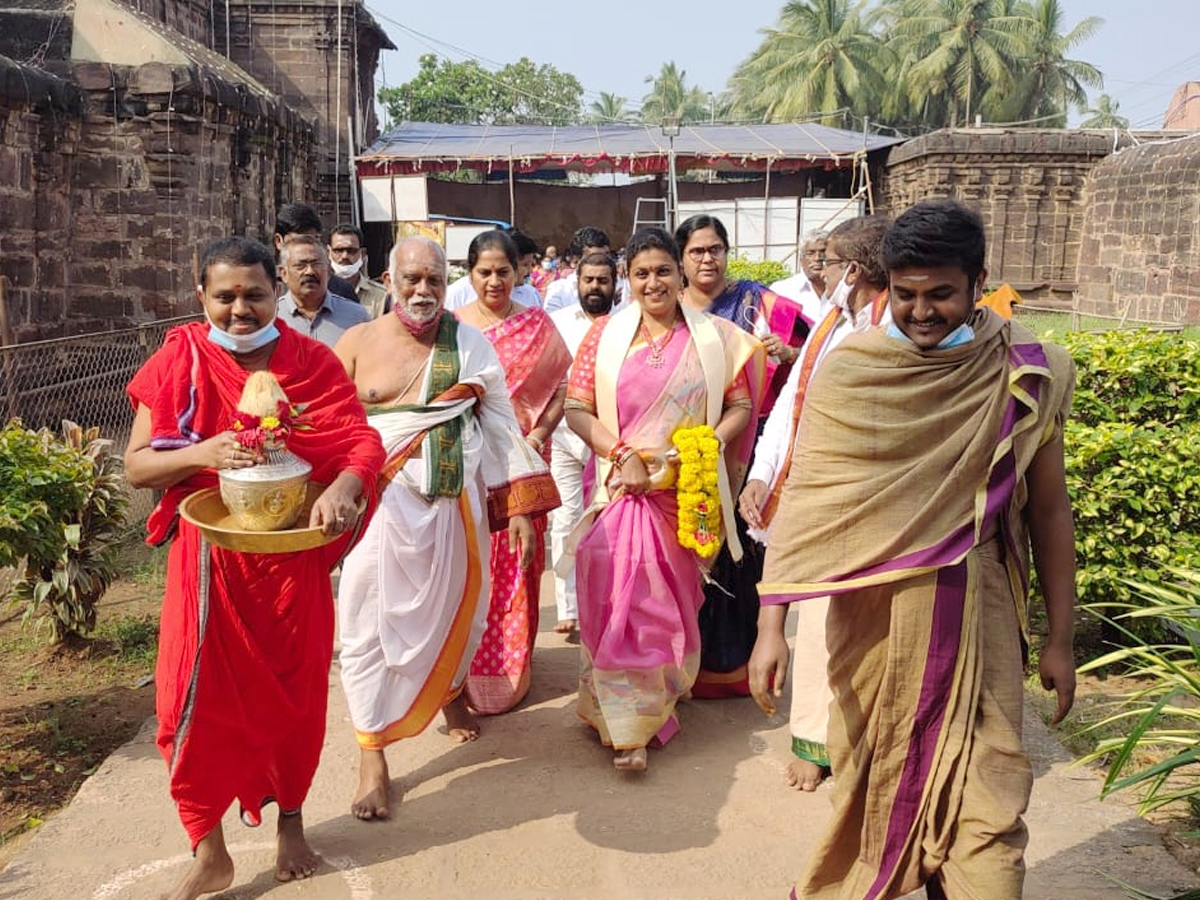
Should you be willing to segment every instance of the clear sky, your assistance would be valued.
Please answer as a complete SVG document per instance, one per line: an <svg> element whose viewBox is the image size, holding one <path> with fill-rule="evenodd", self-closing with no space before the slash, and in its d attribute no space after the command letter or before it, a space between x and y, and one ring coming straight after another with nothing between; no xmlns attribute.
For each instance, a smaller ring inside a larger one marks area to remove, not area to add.
<svg viewBox="0 0 1200 900"><path fill-rule="evenodd" d="M776 22L783 0L694 0L678 4L661 0L614 0L598 5L577 3L545 4L498 3L494 0L445 0L438 2L403 0L366 0L367 5L399 49L385 53L377 84L399 85L415 75L419 55L431 51L456 61L474 57L492 71L523 56L574 74L585 88L585 106L603 91L626 97L634 109L648 90L646 78L657 73L664 62L673 61L686 72L687 83L720 93L737 64L759 46L759 30ZM1072 57L1095 64L1105 76L1104 92L1112 95L1134 127L1157 128L1175 88L1186 80L1200 80L1200 50L1196 38L1200 7L1196 0L1062 0L1068 27L1092 14L1106 21L1095 36L1075 49Z"/></svg>

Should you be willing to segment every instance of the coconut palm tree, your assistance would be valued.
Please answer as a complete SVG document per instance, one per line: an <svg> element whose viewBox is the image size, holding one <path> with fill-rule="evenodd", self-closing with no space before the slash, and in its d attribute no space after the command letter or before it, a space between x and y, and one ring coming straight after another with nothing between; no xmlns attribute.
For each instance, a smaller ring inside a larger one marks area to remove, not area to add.
<svg viewBox="0 0 1200 900"><path fill-rule="evenodd" d="M969 121L976 112L991 117L992 104L984 104L985 96L993 100L1007 96L1015 89L1019 60L1028 56L1032 43L1033 22L1028 16L1018 12L1012 0L893 0L888 5L897 54L908 62L906 87L910 103L923 107L923 118L934 125L940 107L945 113L945 123L952 127Z"/></svg>
<svg viewBox="0 0 1200 900"><path fill-rule="evenodd" d="M1038 120L1038 124L1047 127L1065 127L1068 113L1072 107L1082 110L1087 104L1087 88L1103 88L1103 76L1092 64L1066 58L1073 48L1092 37L1103 24L1103 20L1094 16L1086 17L1064 34L1064 16L1060 0L1031 0L1018 3L1017 11L1031 19L1033 26L1030 41L1030 52L1021 58L1016 86L1008 97L993 99L1004 121Z"/></svg>
<svg viewBox="0 0 1200 900"><path fill-rule="evenodd" d="M838 110L851 110L860 115L877 114L886 88L883 74L889 53L871 31L865 15L867 0L792 0L785 5L775 26L762 30L763 42L736 70L730 81L733 115L740 118L755 118L765 121L782 121L824 112L821 121L831 124L845 122Z"/></svg>
<svg viewBox="0 0 1200 900"><path fill-rule="evenodd" d="M645 81L652 84L651 90L642 100L641 117L644 122L653 124L662 123L666 117L674 117L683 123L696 123L708 121L710 112L708 94L697 86L688 87L686 83L686 71L679 69L673 60L663 64L658 76L647 76Z"/></svg>
<svg viewBox="0 0 1200 900"><path fill-rule="evenodd" d="M630 114L626 106L626 98L607 92L601 92L598 100L591 103L588 120L597 124L619 124L629 120Z"/></svg>
<svg viewBox="0 0 1200 900"><path fill-rule="evenodd" d="M1129 119L1119 114L1119 102L1115 100L1108 94L1101 94L1096 100L1094 105L1084 110L1086 118L1080 123L1080 128L1098 128L1105 129L1114 128L1123 130L1128 129L1130 124Z"/></svg>

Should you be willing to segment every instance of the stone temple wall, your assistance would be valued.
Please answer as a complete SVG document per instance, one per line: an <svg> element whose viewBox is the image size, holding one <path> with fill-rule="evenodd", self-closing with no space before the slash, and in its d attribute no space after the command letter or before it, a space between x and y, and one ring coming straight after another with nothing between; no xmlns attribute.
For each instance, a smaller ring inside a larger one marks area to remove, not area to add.
<svg viewBox="0 0 1200 900"><path fill-rule="evenodd" d="M1049 130L960 129L939 131L907 142L891 150L880 183L880 211L894 216L918 200L951 196L980 211L988 234L988 281L993 284L1008 282L1029 300L1069 302L1075 288L1085 212L1085 185L1093 168L1114 150L1112 132Z"/></svg>
<svg viewBox="0 0 1200 900"><path fill-rule="evenodd" d="M312 124L277 102L234 86L200 67L149 63L135 68L75 62L68 82L40 77L59 92L30 97L14 87L21 78L3 79L9 89L0 95L0 196L7 218L0 232L0 275L6 276L9 318L16 340L24 341L121 327L194 311L195 256L208 241L231 233L269 239L280 195L303 195L305 173L311 170Z"/></svg>
<svg viewBox="0 0 1200 900"><path fill-rule="evenodd" d="M1095 166L1087 184L1084 224L1078 265L1079 303L1082 311L1127 317L1134 320L1200 324L1200 133L1183 139L1158 141L1124 149Z"/></svg>
<svg viewBox="0 0 1200 900"><path fill-rule="evenodd" d="M70 184L74 150L78 147L82 128L82 92L68 82L0 56L0 211L0 276L4 277L8 318L16 334L28 333L30 323L65 320L69 285L63 238L71 232L73 213L72 195L65 185Z"/></svg>

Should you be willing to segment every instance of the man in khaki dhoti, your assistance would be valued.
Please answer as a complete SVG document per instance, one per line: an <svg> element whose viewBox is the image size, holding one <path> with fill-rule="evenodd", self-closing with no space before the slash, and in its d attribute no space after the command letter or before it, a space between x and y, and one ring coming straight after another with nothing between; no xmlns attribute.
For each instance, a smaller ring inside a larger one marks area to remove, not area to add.
<svg viewBox="0 0 1200 900"><path fill-rule="evenodd" d="M826 629L834 700L827 743L835 780L835 816L795 893L798 898L889 900L926 885L929 897L953 900L1018 900L1022 892L1026 831L1021 818L1033 784L1029 763L1021 748L1022 671L1030 550L1048 610L1049 634L1038 662L1042 684L1058 692L1057 722L1073 702L1072 611L1074 596L1073 526L1063 467L1062 431L1073 383L1073 367L1065 351L974 305L985 279L983 228L978 216L951 200L917 204L898 218L883 242L894 325L850 336L839 348L838 365L821 367L809 384L789 476L781 495L759 592L765 604L832 594Z"/></svg>

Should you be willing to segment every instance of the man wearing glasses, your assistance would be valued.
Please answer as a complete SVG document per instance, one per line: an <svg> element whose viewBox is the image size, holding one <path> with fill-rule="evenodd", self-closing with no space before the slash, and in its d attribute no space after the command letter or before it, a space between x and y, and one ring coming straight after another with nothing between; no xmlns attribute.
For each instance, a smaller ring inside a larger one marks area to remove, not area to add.
<svg viewBox="0 0 1200 900"><path fill-rule="evenodd" d="M815 323L820 321L827 310L823 300L826 290L824 262L828 232L816 228L805 235L801 247L801 271L790 277L773 283L770 287L772 291L797 303L808 318Z"/></svg>
<svg viewBox="0 0 1200 900"><path fill-rule="evenodd" d="M318 237L297 233L285 239L280 250L279 275L288 289L278 303L278 316L299 333L332 347L346 330L353 326L371 320L371 315L364 307L353 300L328 292L329 265L324 246Z"/></svg>

